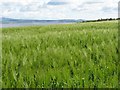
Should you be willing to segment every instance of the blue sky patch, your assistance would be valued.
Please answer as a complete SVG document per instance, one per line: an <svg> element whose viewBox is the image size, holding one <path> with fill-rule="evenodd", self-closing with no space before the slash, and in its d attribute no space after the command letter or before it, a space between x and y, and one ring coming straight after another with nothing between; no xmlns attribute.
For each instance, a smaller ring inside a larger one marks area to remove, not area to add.
<svg viewBox="0 0 120 90"><path fill-rule="evenodd" d="M47 5L64 5L68 3L65 2L48 2Z"/></svg>

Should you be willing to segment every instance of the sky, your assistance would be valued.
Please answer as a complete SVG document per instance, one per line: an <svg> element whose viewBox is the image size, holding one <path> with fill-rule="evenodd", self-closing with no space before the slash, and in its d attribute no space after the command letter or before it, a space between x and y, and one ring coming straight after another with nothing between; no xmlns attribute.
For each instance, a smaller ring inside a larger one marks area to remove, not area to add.
<svg viewBox="0 0 120 90"><path fill-rule="evenodd" d="M0 0L0 10L2 14L1 13L0 17L4 17L20 19L36 19L43 20L60 19L81 19L92 20L102 18L117 18L118 16L118 4L119 0Z"/></svg>

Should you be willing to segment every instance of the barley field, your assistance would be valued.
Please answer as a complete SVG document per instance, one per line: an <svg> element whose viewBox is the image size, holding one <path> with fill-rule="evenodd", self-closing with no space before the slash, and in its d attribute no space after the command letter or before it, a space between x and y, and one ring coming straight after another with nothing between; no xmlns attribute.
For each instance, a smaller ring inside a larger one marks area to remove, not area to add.
<svg viewBox="0 0 120 90"><path fill-rule="evenodd" d="M117 69L118 63L118 21L106 21L102 22L91 22L71 24L59 25L37 26L22 27L6 28L2 28L2 87L5 88L117 88L118 86L118 67Z"/></svg>

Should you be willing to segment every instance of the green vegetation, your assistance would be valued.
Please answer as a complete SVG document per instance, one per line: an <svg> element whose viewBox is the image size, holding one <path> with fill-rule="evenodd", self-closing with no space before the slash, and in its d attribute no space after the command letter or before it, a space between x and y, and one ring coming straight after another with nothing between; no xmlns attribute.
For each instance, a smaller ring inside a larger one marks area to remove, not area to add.
<svg viewBox="0 0 120 90"><path fill-rule="evenodd" d="M30 88L39 88L43 87L50 88L62 87L66 88L69 87L84 88L82 87L89 88L113 88L118 87L118 74L117 70L118 56L118 26L117 21L107 21L105 22L96 22L82 23L62 25L56 25L27 27L5 28L2 29L2 87L5 88L12 88L10 87L23 88L23 87Z"/></svg>

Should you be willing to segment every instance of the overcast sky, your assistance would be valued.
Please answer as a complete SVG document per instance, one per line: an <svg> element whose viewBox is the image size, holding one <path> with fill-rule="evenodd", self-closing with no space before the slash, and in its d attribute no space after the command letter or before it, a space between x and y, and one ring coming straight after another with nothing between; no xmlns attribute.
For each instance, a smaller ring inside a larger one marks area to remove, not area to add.
<svg viewBox="0 0 120 90"><path fill-rule="evenodd" d="M107 18L117 18L118 16L118 1L120 0L0 0L0 11L2 11L2 15L0 15L0 16L12 18L29 19L90 19Z"/></svg>

